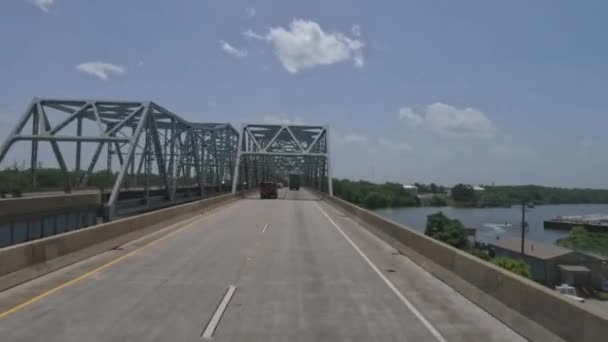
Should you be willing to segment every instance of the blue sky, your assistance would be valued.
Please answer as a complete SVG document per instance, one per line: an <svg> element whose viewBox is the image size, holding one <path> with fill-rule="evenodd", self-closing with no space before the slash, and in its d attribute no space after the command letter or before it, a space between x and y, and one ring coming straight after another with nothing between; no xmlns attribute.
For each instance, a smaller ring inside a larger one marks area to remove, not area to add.
<svg viewBox="0 0 608 342"><path fill-rule="evenodd" d="M536 184L608 188L606 148L608 57L606 40L608 4L604 1L446 1L322 1L116 0L94 1L66 0L10 0L0 3L0 134L4 135L32 97L123 99L151 100L192 121L209 122L300 122L330 125L335 176L380 181L458 183Z"/></svg>

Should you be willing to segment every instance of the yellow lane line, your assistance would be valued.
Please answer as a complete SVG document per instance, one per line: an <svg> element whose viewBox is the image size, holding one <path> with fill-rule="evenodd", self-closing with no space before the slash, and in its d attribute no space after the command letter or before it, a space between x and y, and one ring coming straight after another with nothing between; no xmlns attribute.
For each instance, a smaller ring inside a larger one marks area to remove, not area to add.
<svg viewBox="0 0 608 342"><path fill-rule="evenodd" d="M178 233L190 227L208 216L206 215L168 234L150 242L126 254L104 264L92 270L49 290L42 293L1 313L0 314L0 319L4 318L38 301L47 297L52 294L77 283L90 277L96 273L101 271L131 256L144 249L154 245L169 238ZM173 225L180 224L177 223Z"/></svg>

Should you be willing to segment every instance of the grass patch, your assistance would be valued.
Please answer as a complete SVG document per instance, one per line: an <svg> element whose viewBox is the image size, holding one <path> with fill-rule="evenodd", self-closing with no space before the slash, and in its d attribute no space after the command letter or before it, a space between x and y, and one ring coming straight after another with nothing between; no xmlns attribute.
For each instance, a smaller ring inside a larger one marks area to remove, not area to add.
<svg viewBox="0 0 608 342"><path fill-rule="evenodd" d="M596 233L587 231L584 227L574 227L569 233L567 237L558 240L557 243L560 246L576 250L586 251L606 256L608 256L608 233Z"/></svg>

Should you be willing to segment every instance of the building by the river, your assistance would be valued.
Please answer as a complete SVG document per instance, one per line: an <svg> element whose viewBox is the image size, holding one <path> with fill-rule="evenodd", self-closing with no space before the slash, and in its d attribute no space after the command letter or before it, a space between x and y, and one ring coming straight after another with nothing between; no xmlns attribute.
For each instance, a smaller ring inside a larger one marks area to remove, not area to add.
<svg viewBox="0 0 608 342"><path fill-rule="evenodd" d="M557 246L526 239L524 245L524 254L521 253L521 240L517 238L503 237L490 245L496 257L504 257L523 260L529 265L532 279L553 289L556 285L565 284L581 288L608 289L608 258L580 252Z"/></svg>

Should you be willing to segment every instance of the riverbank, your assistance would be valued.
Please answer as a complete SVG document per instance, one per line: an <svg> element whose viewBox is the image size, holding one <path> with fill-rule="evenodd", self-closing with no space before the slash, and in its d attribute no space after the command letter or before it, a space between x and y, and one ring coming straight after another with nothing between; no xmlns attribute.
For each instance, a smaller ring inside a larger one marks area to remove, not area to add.
<svg viewBox="0 0 608 342"><path fill-rule="evenodd" d="M469 208L447 207L410 207L408 208L395 208L373 209L374 212L396 222L403 224L424 233L427 216L442 211L448 217L460 220L466 227L475 228L477 232L477 241L484 242L495 241L498 236L520 237L521 233L521 211L520 207L506 208ZM526 210L526 217L529 227L526 234L526 238L546 243L553 244L559 239L568 236L568 231L549 230L543 229L543 221L557 216L578 215L586 215L604 213L608 213L608 204L561 204L559 205L544 205Z"/></svg>
<svg viewBox="0 0 608 342"><path fill-rule="evenodd" d="M415 194L409 192L404 189L402 184L396 183L391 183L377 184L365 181L353 181L345 179L334 179L333 184L334 195L354 204L365 207L369 209L382 208L415 207L420 204Z"/></svg>

